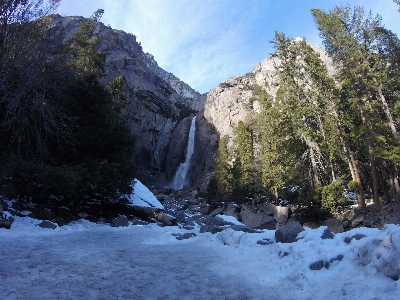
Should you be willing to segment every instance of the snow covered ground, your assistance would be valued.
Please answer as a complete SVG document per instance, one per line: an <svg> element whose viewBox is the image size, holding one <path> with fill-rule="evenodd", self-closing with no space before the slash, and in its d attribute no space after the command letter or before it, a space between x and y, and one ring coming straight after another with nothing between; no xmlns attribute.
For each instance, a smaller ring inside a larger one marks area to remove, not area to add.
<svg viewBox="0 0 400 300"><path fill-rule="evenodd" d="M400 269L400 226L388 225L382 230L361 228L335 235L333 239L320 239L325 227L313 230L308 228L298 236L303 238L292 244L275 243L274 230L266 230L261 233L245 233L229 229L216 234L195 232L196 236L186 240L177 240L172 234L189 232L178 227L160 227L155 224L114 228L108 225L91 223L84 220L51 230L34 226L41 221L17 217L10 230L0 228L0 299L240 299L400 299L400 280L394 280L385 275ZM310 270L310 265L318 261L329 261L341 255L344 259L331 262L328 269ZM364 238L345 243L344 238L364 233ZM256 244L260 240L272 242L266 245Z"/></svg>

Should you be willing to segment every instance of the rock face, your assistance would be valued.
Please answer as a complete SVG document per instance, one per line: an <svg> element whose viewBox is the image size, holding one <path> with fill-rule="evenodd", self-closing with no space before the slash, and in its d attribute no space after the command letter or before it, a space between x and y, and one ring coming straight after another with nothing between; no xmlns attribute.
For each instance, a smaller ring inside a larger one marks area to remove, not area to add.
<svg viewBox="0 0 400 300"><path fill-rule="evenodd" d="M124 76L126 95L128 102L125 111L127 121L136 138L136 162L145 171L146 181L150 182L163 181L165 168L167 166L168 177L175 170L180 163L179 159L181 150L186 148L183 142L175 145L174 159L166 162L166 158L170 153L171 136L174 135L174 140L181 140L186 131L187 124L185 117L200 109L203 103L197 100L201 95L178 78L159 67L151 54L145 53L134 35L98 23L93 34L100 39L96 50L106 54L106 76L102 81L106 84L120 75ZM63 43L68 43L68 39L79 29L79 24L87 19L80 17L63 17L55 14L52 18L52 34L60 38Z"/></svg>

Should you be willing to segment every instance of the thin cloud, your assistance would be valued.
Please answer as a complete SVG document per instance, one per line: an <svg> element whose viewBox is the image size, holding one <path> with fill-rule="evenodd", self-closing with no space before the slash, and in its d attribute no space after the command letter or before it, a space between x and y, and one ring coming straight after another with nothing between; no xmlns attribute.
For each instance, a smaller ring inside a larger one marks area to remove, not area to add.
<svg viewBox="0 0 400 300"><path fill-rule="evenodd" d="M310 8L332 9L337 2L336 0L281 1L261 0L156 0L63 0L59 10L61 14L90 16L96 9L101 8L105 10L102 22L115 28L134 34L142 45L144 51L154 55L155 59L162 68L174 74L200 92L206 92L231 77L242 75L252 70L255 65L270 54L272 48L268 41L274 38L274 31L277 29L292 37L298 36L305 37L311 44L322 45L310 12ZM361 5L375 13L381 14L386 27L398 33L398 22L400 15L397 11L398 7L390 0L348 0L343 4Z"/></svg>

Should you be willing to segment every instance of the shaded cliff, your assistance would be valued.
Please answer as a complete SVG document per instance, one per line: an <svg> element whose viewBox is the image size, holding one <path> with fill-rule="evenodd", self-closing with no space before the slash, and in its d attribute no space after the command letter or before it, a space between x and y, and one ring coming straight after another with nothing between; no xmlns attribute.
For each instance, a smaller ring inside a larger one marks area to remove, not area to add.
<svg viewBox="0 0 400 300"><path fill-rule="evenodd" d="M122 74L125 81L125 87L128 103L124 112L129 126L136 137L136 153L135 158L137 165L141 167L143 179L150 183L157 182L163 184L168 178L164 179L164 171L170 177L181 161L185 151L184 138L177 138L173 140L181 140L173 148L169 147L171 138L174 133L180 136L190 129L185 119L200 109L202 105L197 99L200 95L188 85L172 74L159 67L151 54L145 53L133 34L114 29L99 22L93 34L99 38L96 50L106 54L106 77L101 81L106 84ZM52 18L52 34L60 38L63 43L69 43L68 39L79 29L79 24L88 20L82 17L63 17L55 14ZM175 158L165 163L170 155Z"/></svg>

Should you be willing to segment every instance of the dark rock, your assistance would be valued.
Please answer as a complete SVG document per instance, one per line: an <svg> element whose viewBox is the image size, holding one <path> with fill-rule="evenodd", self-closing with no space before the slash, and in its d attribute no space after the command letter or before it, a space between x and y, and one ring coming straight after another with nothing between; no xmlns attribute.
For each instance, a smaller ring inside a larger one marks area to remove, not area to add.
<svg viewBox="0 0 400 300"><path fill-rule="evenodd" d="M370 213L364 218L363 222L363 225L367 227L373 227L373 226L377 220L377 215L376 217L375 213Z"/></svg>
<svg viewBox="0 0 400 300"><path fill-rule="evenodd" d="M258 239L257 244L262 245L266 245L273 244L273 241L272 241L268 239L263 239L265 240L259 240Z"/></svg>
<svg viewBox="0 0 400 300"><path fill-rule="evenodd" d="M320 227L319 226L317 223L313 222L309 221L311 222L307 222L302 225L304 226L312 229L316 229Z"/></svg>
<svg viewBox="0 0 400 300"><path fill-rule="evenodd" d="M400 214L400 202L397 202L393 204L393 209L392 207L393 211L393 214L399 216Z"/></svg>
<svg viewBox="0 0 400 300"><path fill-rule="evenodd" d="M186 225L184 226L183 226L180 228L187 230L194 230L195 227L194 226Z"/></svg>
<svg viewBox="0 0 400 300"><path fill-rule="evenodd" d="M215 225L219 226L232 225L236 225L217 216L214 217L208 216L205 223L207 225Z"/></svg>
<svg viewBox="0 0 400 300"><path fill-rule="evenodd" d="M342 255L338 255L337 257L330 259L330 263L332 263L336 261L343 261L341 260L345 257Z"/></svg>
<svg viewBox="0 0 400 300"><path fill-rule="evenodd" d="M219 214L222 214L224 211L226 207L225 205L222 206L217 208L210 213L210 216L215 216Z"/></svg>
<svg viewBox="0 0 400 300"><path fill-rule="evenodd" d="M1 195L2 195L7 199L15 199L17 196L17 189L14 184L10 182L6 182L6 183L2 185L1 191Z"/></svg>
<svg viewBox="0 0 400 300"><path fill-rule="evenodd" d="M303 226L297 221L293 221L295 222L290 222L287 224L277 229L275 233L276 242L289 243L295 242L298 234L304 230Z"/></svg>
<svg viewBox="0 0 400 300"><path fill-rule="evenodd" d="M52 221L54 222L59 226L63 226L68 224L68 222L62 218L58 217L57 217Z"/></svg>
<svg viewBox="0 0 400 300"><path fill-rule="evenodd" d="M194 233L192 232L188 233L176 233L176 234L174 233L170 235L175 236L177 240L181 240L188 239L198 236Z"/></svg>
<svg viewBox="0 0 400 300"><path fill-rule="evenodd" d="M332 218L325 220L325 224L331 232L335 233L335 234L344 232L344 228L342 223L340 220Z"/></svg>
<svg viewBox="0 0 400 300"><path fill-rule="evenodd" d="M0 228L10 229L11 227L12 222L11 218L9 219L4 219L0 218Z"/></svg>
<svg viewBox="0 0 400 300"><path fill-rule="evenodd" d="M57 228L57 225L49 221L45 220L46 221L42 221L40 224L36 225L42 228L49 228L55 230L53 229Z"/></svg>
<svg viewBox="0 0 400 300"><path fill-rule="evenodd" d="M276 206L270 203L264 203L263 208L263 213L267 215L272 216L275 214L275 208Z"/></svg>
<svg viewBox="0 0 400 300"><path fill-rule="evenodd" d="M242 223L246 225L246 226L250 228L265 229L269 229L271 230L276 229L276 223L274 219L275 218L270 217L270 216L253 213L248 207L244 206L242 209L240 214L242 218Z"/></svg>
<svg viewBox="0 0 400 300"><path fill-rule="evenodd" d="M323 233L321 237L321 239L332 239L334 238L334 234L327 228L326 228Z"/></svg>
<svg viewBox="0 0 400 300"><path fill-rule="evenodd" d="M245 226L241 225L233 225L228 228L231 228L233 230L237 231L241 231L247 233L261 233L263 232L255 229L249 228Z"/></svg>
<svg viewBox="0 0 400 300"><path fill-rule="evenodd" d="M363 214L359 214L355 216L352 221L352 227L355 227L360 224L364 221L365 215Z"/></svg>
<svg viewBox="0 0 400 300"><path fill-rule="evenodd" d="M33 213L34 218L44 220L51 220L55 218L55 214L50 210L49 209L35 208L32 213Z"/></svg>
<svg viewBox="0 0 400 300"><path fill-rule="evenodd" d="M212 232L210 233L214 234L220 232L224 230L225 229L218 226L212 225L202 225L200 228L200 233Z"/></svg>
<svg viewBox="0 0 400 300"><path fill-rule="evenodd" d="M129 225L127 217L124 215L122 215L112 220L112 222L110 224L111 227L128 227Z"/></svg>
<svg viewBox="0 0 400 300"><path fill-rule="evenodd" d="M177 225L177 220L176 218L172 216L167 214L161 213L162 214L158 214L156 220L157 218L157 221L162 223L163 225L168 226L173 226Z"/></svg>
<svg viewBox="0 0 400 300"><path fill-rule="evenodd" d="M201 213L204 214L208 214L210 211L210 206L206 206L199 209L200 214Z"/></svg>
<svg viewBox="0 0 400 300"><path fill-rule="evenodd" d="M320 270L325 266L325 262L321 260L318 261L313 263L309 266L310 270Z"/></svg>
<svg viewBox="0 0 400 300"><path fill-rule="evenodd" d="M351 221L347 220L345 220L345 222L344 220L342 224L344 229L345 230L350 229L351 227Z"/></svg>
<svg viewBox="0 0 400 300"><path fill-rule="evenodd" d="M366 237L365 235L361 234L356 234L351 237L346 237L344 240L344 241L346 244L350 244L350 243L353 239L358 240L362 239L362 238Z"/></svg>
<svg viewBox="0 0 400 300"><path fill-rule="evenodd" d="M4 211L7 211L9 207L7 202L3 200L1 196L0 197L0 203L2 206Z"/></svg>

